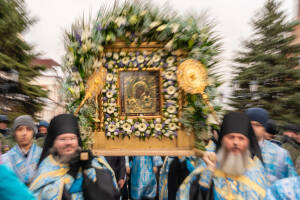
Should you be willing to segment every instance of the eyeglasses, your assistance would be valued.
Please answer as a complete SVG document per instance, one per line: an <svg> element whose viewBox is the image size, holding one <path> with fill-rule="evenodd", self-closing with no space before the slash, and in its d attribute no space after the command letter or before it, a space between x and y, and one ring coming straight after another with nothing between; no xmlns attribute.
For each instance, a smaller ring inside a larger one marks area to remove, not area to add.
<svg viewBox="0 0 300 200"><path fill-rule="evenodd" d="M77 137L70 137L68 138L63 138L55 139L59 142L65 142L69 141L73 142L78 140Z"/></svg>

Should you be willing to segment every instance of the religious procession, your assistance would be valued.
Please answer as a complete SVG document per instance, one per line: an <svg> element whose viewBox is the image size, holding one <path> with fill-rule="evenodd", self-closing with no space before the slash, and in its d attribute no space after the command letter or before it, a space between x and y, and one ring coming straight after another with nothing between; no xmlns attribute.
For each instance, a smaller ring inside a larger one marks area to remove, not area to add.
<svg viewBox="0 0 300 200"><path fill-rule="evenodd" d="M45 2L24 0L0 0L0 200L300 200L300 20L300 0L271 0L235 1L234 5L229 1L216 0L205 2L171 0L163 2L134 0L120 1L92 1L54 0ZM83 9L89 5L97 8L96 14ZM53 59L43 58L43 54L49 57L59 56L61 61L57 62ZM197 9L191 12L191 6ZM187 13L181 13L187 7Z"/></svg>

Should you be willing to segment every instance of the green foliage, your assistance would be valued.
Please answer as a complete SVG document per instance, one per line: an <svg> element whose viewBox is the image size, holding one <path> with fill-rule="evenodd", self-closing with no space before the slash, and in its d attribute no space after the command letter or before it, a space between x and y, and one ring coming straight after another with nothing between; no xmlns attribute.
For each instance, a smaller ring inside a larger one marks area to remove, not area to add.
<svg viewBox="0 0 300 200"><path fill-rule="evenodd" d="M29 26L35 21L29 18L24 8L24 2L21 0L0 0L0 54L0 72L9 72L13 70L17 71L20 79L16 81L6 81L4 78L1 82L3 81L0 93L0 99L2 104L9 108L9 111L5 110L1 105L0 112L7 114L12 118L22 114L29 114L33 116L37 112L41 110L43 105L39 97L46 97L46 92L40 87L30 83L35 77L39 75L39 68L35 68L29 65L30 61L36 56L32 52L32 47L22 39L21 33L27 30Z"/></svg>
<svg viewBox="0 0 300 200"><path fill-rule="evenodd" d="M281 123L288 122L300 122L300 105L299 101L300 89L300 69L297 68L299 59L300 49L300 45L293 43L295 37L293 34L295 27L300 22L296 21L287 21L286 16L283 11L280 11L280 4L273 0L268 0L264 7L254 19L252 23L255 30L254 35L248 40L244 41L244 46L245 50L239 52L235 60L236 64L236 76L233 83L238 82L240 88L234 92L231 105L238 110L243 110L249 107L257 106L267 109L270 113L271 118ZM250 92L249 87L252 81L256 81L258 85L257 91Z"/></svg>

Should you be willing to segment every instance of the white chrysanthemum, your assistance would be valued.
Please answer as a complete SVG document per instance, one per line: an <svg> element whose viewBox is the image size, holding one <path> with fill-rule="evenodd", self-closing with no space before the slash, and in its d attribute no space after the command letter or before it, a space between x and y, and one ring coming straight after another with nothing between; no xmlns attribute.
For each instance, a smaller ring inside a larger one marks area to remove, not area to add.
<svg viewBox="0 0 300 200"><path fill-rule="evenodd" d="M129 132L131 131L131 125L129 123L125 123L122 127L124 131Z"/></svg>
<svg viewBox="0 0 300 200"><path fill-rule="evenodd" d="M161 131L162 129L162 124L155 124L155 130L157 131Z"/></svg>
<svg viewBox="0 0 300 200"><path fill-rule="evenodd" d="M166 80L167 79L171 79L171 80L175 79L175 74L173 72L169 71L165 73Z"/></svg>
<svg viewBox="0 0 300 200"><path fill-rule="evenodd" d="M149 129L148 131L147 129L146 134L150 135L151 131Z"/></svg>
<svg viewBox="0 0 300 200"><path fill-rule="evenodd" d="M116 135L120 134L118 132L114 132L114 135L118 136Z"/></svg>
<svg viewBox="0 0 300 200"><path fill-rule="evenodd" d="M176 92L176 88L173 86L169 86L167 89L167 93L170 95L174 94Z"/></svg>
<svg viewBox="0 0 300 200"><path fill-rule="evenodd" d="M143 55L139 55L137 58L137 62L139 63L143 63L144 61L144 56Z"/></svg>
<svg viewBox="0 0 300 200"><path fill-rule="evenodd" d="M161 118L157 118L154 120L158 123L161 123Z"/></svg>
<svg viewBox="0 0 300 200"><path fill-rule="evenodd" d="M177 129L177 125L174 123L170 123L168 126L169 129L172 130L176 130Z"/></svg>
<svg viewBox="0 0 300 200"><path fill-rule="evenodd" d="M114 132L116 130L116 126L114 124L110 124L108 127L108 131L110 132Z"/></svg>
<svg viewBox="0 0 300 200"><path fill-rule="evenodd" d="M111 132L107 132L106 134L107 136L111 136Z"/></svg>
<svg viewBox="0 0 300 200"><path fill-rule="evenodd" d="M108 91L106 94L107 99L108 98L112 98L113 96L113 92L112 91Z"/></svg>
<svg viewBox="0 0 300 200"><path fill-rule="evenodd" d="M125 51L121 51L120 54L120 56L124 57L126 54L126 52Z"/></svg>
<svg viewBox="0 0 300 200"><path fill-rule="evenodd" d="M170 106L167 108L167 112L170 113L175 113L176 111L176 107L174 106Z"/></svg>
<svg viewBox="0 0 300 200"><path fill-rule="evenodd" d="M115 109L114 107L107 107L107 113L111 114L114 113Z"/></svg>
<svg viewBox="0 0 300 200"><path fill-rule="evenodd" d="M136 131L135 134L136 136L140 136L140 132L138 131Z"/></svg>
<svg viewBox="0 0 300 200"><path fill-rule="evenodd" d="M123 25L125 25L127 20L126 21L126 17L122 16L120 16L116 18L115 21L115 22L118 26L119 27Z"/></svg>
<svg viewBox="0 0 300 200"><path fill-rule="evenodd" d="M112 56L112 52L107 52L106 55L107 57L111 57Z"/></svg>
<svg viewBox="0 0 300 200"><path fill-rule="evenodd" d="M163 134L168 137L172 134L172 132L168 131L167 131L167 132Z"/></svg>
<svg viewBox="0 0 300 200"><path fill-rule="evenodd" d="M120 59L119 58L119 54L118 53L114 53L113 55L113 59L116 60Z"/></svg>
<svg viewBox="0 0 300 200"><path fill-rule="evenodd" d="M171 56L167 58L166 62L170 65L174 63L175 59L173 56Z"/></svg>
<svg viewBox="0 0 300 200"><path fill-rule="evenodd" d="M152 59L153 62L159 62L161 58L158 54L155 54Z"/></svg>
<svg viewBox="0 0 300 200"><path fill-rule="evenodd" d="M152 122L150 125L151 128L154 128L155 126Z"/></svg>
<svg viewBox="0 0 300 200"><path fill-rule="evenodd" d="M165 120L165 124L169 124L171 121L172 120L169 119Z"/></svg>
<svg viewBox="0 0 300 200"><path fill-rule="evenodd" d="M138 130L142 132L143 132L147 129L147 125L144 123L140 123L138 126Z"/></svg>
<svg viewBox="0 0 300 200"><path fill-rule="evenodd" d="M114 74L108 73L106 79L108 81L114 80L113 79L113 75Z"/></svg>
<svg viewBox="0 0 300 200"><path fill-rule="evenodd" d="M115 62L113 61L109 61L108 64L108 68L111 69L114 67Z"/></svg>

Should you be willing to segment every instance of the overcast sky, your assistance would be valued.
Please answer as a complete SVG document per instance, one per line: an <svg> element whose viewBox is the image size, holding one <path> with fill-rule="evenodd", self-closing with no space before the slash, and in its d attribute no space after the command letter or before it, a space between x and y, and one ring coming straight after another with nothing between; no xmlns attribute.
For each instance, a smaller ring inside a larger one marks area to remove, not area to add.
<svg viewBox="0 0 300 200"><path fill-rule="evenodd" d="M77 19L83 16L95 16L100 6L104 4L108 4L112 5L113 0L25 0L30 16L38 17L38 22L32 26L28 32L24 34L25 40L34 45L36 52L42 53L42 58L51 58L61 64L61 59L64 54L63 39L63 33L65 29L70 29L72 23ZM231 62L235 53L240 47L241 41L247 39L251 34L252 29L249 23L257 11L262 8L266 0L151 0L158 5L162 5L166 2L173 7L174 10L181 14L188 12L195 12L208 11L209 15L217 22L216 30L221 37L224 51L222 55L222 61L219 66L220 70L223 72L225 80L229 80L231 72L230 70ZM282 9L285 10L289 17L295 19L296 15L297 0L280 0L283 2ZM224 84L224 88L226 97L229 93L228 84Z"/></svg>

